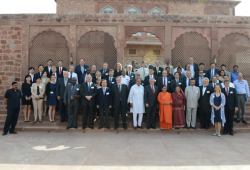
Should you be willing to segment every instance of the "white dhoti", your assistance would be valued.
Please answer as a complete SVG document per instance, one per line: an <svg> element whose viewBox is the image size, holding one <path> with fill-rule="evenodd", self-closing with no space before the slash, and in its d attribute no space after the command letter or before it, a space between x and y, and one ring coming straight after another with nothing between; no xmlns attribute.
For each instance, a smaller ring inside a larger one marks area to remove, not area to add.
<svg viewBox="0 0 250 170"><path fill-rule="evenodd" d="M138 126L141 126L142 121L143 117L143 113L145 113L144 96L144 87L140 85L141 86L137 86L136 84L132 86L129 95L129 100L133 105L133 106L130 110L133 114L133 121L134 127L137 127L137 115L139 115L138 124Z"/></svg>

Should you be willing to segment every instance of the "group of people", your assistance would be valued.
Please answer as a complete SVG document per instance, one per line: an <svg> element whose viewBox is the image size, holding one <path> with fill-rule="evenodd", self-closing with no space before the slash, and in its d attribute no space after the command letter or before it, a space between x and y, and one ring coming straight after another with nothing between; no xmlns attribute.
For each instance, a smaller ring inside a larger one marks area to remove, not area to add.
<svg viewBox="0 0 250 170"><path fill-rule="evenodd" d="M56 106L59 106L59 110L61 119L60 122L68 122L67 129L73 128L77 128L77 116L80 105L83 107L82 122L82 129L86 128L88 123L89 128L94 129L94 123L98 114L99 116L99 129L104 128L104 116L106 128L110 129L109 116L115 117L115 129L119 128L119 118L121 114L124 129L127 129L126 119L128 110L133 113L133 121L134 129L142 128L143 113L146 113L146 121L147 129L156 128L156 118L159 116L159 121L161 130L175 128L179 128L196 129L196 122L197 112L200 119L200 128L205 129L209 129L211 122L215 124L216 136L220 136L221 125L225 127L223 134L229 134L234 135L233 130L233 123L234 113L237 112L237 119L236 123L240 123L240 110L242 114L242 123L247 124L245 116L246 101L248 100L249 89L247 81L243 79L242 73L238 72L238 67L236 64L231 73L226 70L226 65L221 65L221 70L215 69L215 63L210 63L210 69L206 71L203 63L197 64L193 62L193 58L191 57L188 64L182 69L181 62L177 61L175 69L170 63L170 59L167 57L165 66L160 66L160 62L156 60L154 66L150 64L150 58L142 62L139 69L135 61L123 69L121 64L117 63L114 69L109 69L107 63L103 63L103 68L98 72L94 64L91 68L85 64L83 59L80 60L80 64L75 67L71 65L66 69L63 65L63 60L58 60L58 67L52 66L53 62L50 58L47 62L48 66L38 65L39 72L35 73L35 67L29 67L29 74L25 76L21 91L17 89L17 82L12 82L12 89L7 90L4 98L8 111L3 134L12 133L16 133L14 129L17 123L20 106L20 101L23 106L24 122L30 122L30 113L33 107L34 113L34 123L38 122L42 123L42 117L46 115L48 106L49 122L56 122L55 117ZM159 115L155 115L158 107L159 105Z"/></svg>

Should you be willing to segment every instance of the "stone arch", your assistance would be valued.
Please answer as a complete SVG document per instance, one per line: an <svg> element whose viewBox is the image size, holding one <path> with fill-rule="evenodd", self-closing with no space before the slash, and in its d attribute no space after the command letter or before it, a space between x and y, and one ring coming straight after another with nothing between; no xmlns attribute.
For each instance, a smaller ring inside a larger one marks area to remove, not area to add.
<svg viewBox="0 0 250 170"><path fill-rule="evenodd" d="M132 65L132 61L135 61L136 63L136 67L139 68L141 67L140 62L136 60L132 59L131 59L129 60L128 60L125 62L123 67L126 68L127 68L128 65Z"/></svg>
<svg viewBox="0 0 250 170"><path fill-rule="evenodd" d="M78 42L77 52L76 53L77 61L78 61L82 58L84 59L86 64L90 66L92 65L96 65L97 69L101 69L102 65L102 63L106 62L111 66L115 65L117 62L117 51L115 45L114 46L115 41L113 37L109 34L105 32L101 31L91 31L86 33L82 36Z"/></svg>
<svg viewBox="0 0 250 170"><path fill-rule="evenodd" d="M247 79L247 81L250 81L250 74L249 70L250 58L249 59L250 53L250 38L244 34L242 33L230 33L223 38L220 43L220 48L218 54L218 66L220 67L221 64L225 64L227 66L227 70L229 71L233 71L233 66L238 64L240 72L242 72L244 76L244 79Z"/></svg>
<svg viewBox="0 0 250 170"><path fill-rule="evenodd" d="M39 64L41 64L46 65L48 59L52 59L55 63L59 60L63 60L65 66L67 67L69 64L69 50L68 43L65 37L61 35L61 34L51 30L47 31L44 31L40 33L32 40L30 49L29 50L29 65L34 67L36 69Z"/></svg>
<svg viewBox="0 0 250 170"><path fill-rule="evenodd" d="M177 61L181 61L183 67L188 63L188 59L193 56L195 63L201 63L201 62L205 64L205 68L208 69L210 65L211 55L211 50L209 47L209 43L207 39L200 34L196 32L187 32L183 34L176 38L175 43L174 41L175 46L172 50L172 57L171 59L174 67Z"/></svg>

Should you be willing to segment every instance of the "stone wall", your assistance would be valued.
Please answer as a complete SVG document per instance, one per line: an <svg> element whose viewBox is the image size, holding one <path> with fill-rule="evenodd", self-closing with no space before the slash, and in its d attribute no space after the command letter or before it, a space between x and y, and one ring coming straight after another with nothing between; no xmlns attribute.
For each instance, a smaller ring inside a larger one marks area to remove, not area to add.
<svg viewBox="0 0 250 170"><path fill-rule="evenodd" d="M113 36L117 50L117 61L123 63L124 61L124 49L126 46L126 42L133 33L140 32L149 32L156 35L162 42L162 52L164 57L163 60L167 57L171 57L172 44L173 44L175 38L186 31L197 31L204 37L207 39L211 48L211 62L214 55L218 56L219 45L226 33L239 32L244 35L249 36L250 17L218 16L202 16L180 15L163 15L159 16L147 15L136 15L114 14L113 15L97 14L65 15L53 14L24 15L0 15L0 99L3 99L3 96L6 89L10 88L12 81L18 81L20 87L24 77L28 73L29 61L29 51L30 45L34 37L42 31L51 30L59 33L66 38L68 42L69 52L73 54L73 59L74 65L78 64L76 57L77 44L79 29L83 29L82 32L96 28L102 28L107 27L107 29L102 29Z"/></svg>
<svg viewBox="0 0 250 170"><path fill-rule="evenodd" d="M57 0L57 13L60 14L66 14L70 13L72 14L81 12L84 13L95 13L95 4L94 0Z"/></svg>

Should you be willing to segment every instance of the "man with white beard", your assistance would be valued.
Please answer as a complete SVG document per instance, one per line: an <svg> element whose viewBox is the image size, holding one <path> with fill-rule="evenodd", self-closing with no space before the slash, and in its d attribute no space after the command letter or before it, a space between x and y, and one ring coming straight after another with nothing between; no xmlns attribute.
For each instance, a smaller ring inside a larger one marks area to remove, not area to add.
<svg viewBox="0 0 250 170"><path fill-rule="evenodd" d="M130 112L134 113L133 114L133 119L134 129L136 130L138 126L138 128L143 129L143 127L141 125L143 117L143 113L145 113L144 98L144 88L141 84L141 78L137 78L136 80L136 84L131 87L129 95L130 105ZM139 115L138 124L137 123L137 115Z"/></svg>

